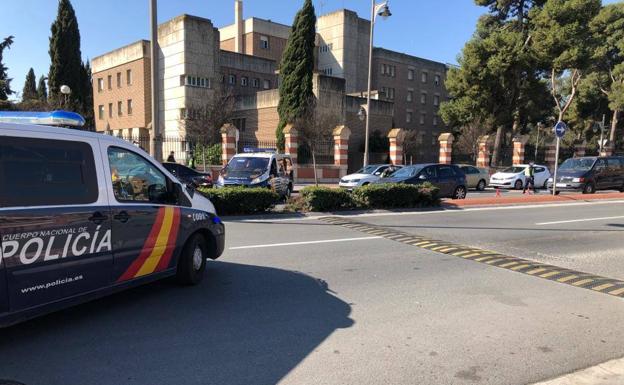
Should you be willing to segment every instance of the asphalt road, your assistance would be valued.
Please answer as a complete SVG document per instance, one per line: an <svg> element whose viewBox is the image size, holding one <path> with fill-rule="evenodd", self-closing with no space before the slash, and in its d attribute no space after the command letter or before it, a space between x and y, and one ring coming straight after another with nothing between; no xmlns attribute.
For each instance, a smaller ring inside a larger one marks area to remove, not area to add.
<svg viewBox="0 0 624 385"><path fill-rule="evenodd" d="M156 283L54 314L0 331L0 377L20 381L28 385L120 384L527 384L624 356L623 299L382 238L314 218L227 222L227 250L220 261L210 263L206 281L195 288L180 288L169 282ZM538 207L474 209L420 213L363 215L348 218L407 233L445 240L624 280L622 233L624 229L624 202L600 202L591 204L551 205Z"/></svg>

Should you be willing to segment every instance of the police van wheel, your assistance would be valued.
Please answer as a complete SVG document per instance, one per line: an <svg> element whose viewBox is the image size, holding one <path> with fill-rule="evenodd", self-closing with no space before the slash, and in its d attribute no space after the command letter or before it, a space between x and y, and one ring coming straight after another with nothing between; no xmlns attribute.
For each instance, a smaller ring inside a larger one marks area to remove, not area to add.
<svg viewBox="0 0 624 385"><path fill-rule="evenodd" d="M201 282L203 278L206 266L207 250L207 245L205 239L200 234L196 234L190 238L184 247L178 263L176 278L179 283L185 285L195 285Z"/></svg>

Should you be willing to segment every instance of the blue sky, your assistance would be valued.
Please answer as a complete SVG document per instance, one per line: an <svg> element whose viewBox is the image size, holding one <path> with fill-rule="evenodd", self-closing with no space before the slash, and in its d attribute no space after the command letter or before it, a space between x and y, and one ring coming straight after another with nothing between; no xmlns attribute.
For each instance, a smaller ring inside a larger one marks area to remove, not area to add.
<svg viewBox="0 0 624 385"><path fill-rule="evenodd" d="M375 45L442 62L454 63L464 44L471 37L477 19L487 9L475 6L473 0L392 0L390 6L393 16L376 24ZM50 27L56 15L57 0L3 0L3 20L0 24L0 39L13 34L16 39L11 49L4 53L5 64L9 67L9 76L13 78L12 89L21 92L25 76L30 67L34 68L37 78L43 73L47 74L49 67L48 51ZM140 39L149 37L148 0L72 0L80 27L83 58L91 58ZM159 21L161 22L183 13L191 14L211 19L217 27L233 23L234 0L159 0ZM255 16L290 25L297 10L302 5L303 0L244 0L244 18ZM313 0L318 13L325 13L343 8L354 10L362 17L370 18L370 0ZM607 0L603 3L610 3L616 0Z"/></svg>

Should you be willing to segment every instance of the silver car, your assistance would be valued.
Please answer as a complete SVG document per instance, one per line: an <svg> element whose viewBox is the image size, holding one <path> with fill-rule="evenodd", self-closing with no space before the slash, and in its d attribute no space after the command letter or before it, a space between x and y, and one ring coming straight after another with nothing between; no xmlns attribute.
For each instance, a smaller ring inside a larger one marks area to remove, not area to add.
<svg viewBox="0 0 624 385"><path fill-rule="evenodd" d="M488 170L484 168L477 167L470 165L458 165L464 172L466 176L467 184L467 188L473 188L478 191L482 191L488 186L489 178L490 178Z"/></svg>
<svg viewBox="0 0 624 385"><path fill-rule="evenodd" d="M379 164L377 165L370 165L363 168L352 174L347 175L340 179L339 186L346 189L352 189L370 184L375 182L403 167L399 165L383 164Z"/></svg>

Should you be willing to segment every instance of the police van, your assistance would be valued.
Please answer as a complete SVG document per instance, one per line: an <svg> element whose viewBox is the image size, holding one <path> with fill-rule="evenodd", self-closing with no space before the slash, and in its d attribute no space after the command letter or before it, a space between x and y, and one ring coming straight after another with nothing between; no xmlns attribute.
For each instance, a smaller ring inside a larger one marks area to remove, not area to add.
<svg viewBox="0 0 624 385"><path fill-rule="evenodd" d="M145 152L133 144L111 136L71 129L40 125L32 123L81 126L85 121L77 114L56 111L51 113L0 113L0 325L5 326L74 304L84 302L117 291L174 275L181 284L191 285L199 283L203 276L207 258L216 259L223 253L225 229L211 202L190 187L181 185L175 177Z"/></svg>

